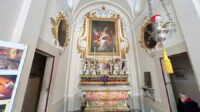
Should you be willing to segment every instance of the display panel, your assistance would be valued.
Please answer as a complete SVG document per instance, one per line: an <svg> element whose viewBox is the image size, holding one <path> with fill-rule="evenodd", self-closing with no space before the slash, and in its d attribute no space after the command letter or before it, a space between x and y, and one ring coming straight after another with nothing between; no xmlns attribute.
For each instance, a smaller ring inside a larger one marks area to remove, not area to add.
<svg viewBox="0 0 200 112"><path fill-rule="evenodd" d="M16 91L17 90L20 77L23 67L27 50L27 45L25 45L17 43L2 41L0 41L0 112L11 112L14 99L15 99Z"/></svg>

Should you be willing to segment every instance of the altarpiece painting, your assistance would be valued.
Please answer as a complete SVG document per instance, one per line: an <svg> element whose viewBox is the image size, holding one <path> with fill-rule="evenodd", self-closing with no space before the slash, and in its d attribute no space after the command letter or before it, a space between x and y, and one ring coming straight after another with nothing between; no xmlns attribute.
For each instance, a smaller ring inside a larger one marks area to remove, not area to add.
<svg viewBox="0 0 200 112"><path fill-rule="evenodd" d="M91 57L91 55L102 56L102 55L107 56L114 56L119 55L119 44L117 28L117 24L116 19L112 19L96 18L90 18L89 21L90 25L88 26L90 27L88 39L88 53Z"/></svg>

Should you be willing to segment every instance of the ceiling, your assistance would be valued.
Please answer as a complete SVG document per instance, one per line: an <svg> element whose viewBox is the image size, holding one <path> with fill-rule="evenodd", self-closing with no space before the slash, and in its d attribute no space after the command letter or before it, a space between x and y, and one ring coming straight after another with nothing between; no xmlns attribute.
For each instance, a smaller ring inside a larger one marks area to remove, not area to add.
<svg viewBox="0 0 200 112"><path fill-rule="evenodd" d="M87 5L88 4L93 3L94 5L95 1L98 5L99 2L109 2L113 4L117 5L127 12L127 13L132 14L133 14L133 16L136 14L142 13L140 12L144 9L145 3L146 0L68 0L68 4L69 8L71 8L72 15L74 13L80 8Z"/></svg>

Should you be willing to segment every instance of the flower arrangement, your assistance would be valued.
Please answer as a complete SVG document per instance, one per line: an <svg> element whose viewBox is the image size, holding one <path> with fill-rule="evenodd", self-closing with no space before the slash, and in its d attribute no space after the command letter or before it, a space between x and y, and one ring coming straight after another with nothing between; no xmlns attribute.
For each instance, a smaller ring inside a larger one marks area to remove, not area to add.
<svg viewBox="0 0 200 112"><path fill-rule="evenodd" d="M104 85L106 85L109 80L109 76L107 75L102 75L100 78L100 80L104 82Z"/></svg>

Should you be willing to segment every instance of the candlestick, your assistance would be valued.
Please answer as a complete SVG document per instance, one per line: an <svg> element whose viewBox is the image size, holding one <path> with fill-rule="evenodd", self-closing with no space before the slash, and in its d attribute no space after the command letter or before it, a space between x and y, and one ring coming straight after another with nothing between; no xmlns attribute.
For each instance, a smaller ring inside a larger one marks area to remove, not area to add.
<svg viewBox="0 0 200 112"><path fill-rule="evenodd" d="M83 61L83 55L84 55L82 51L81 53L81 58Z"/></svg>

